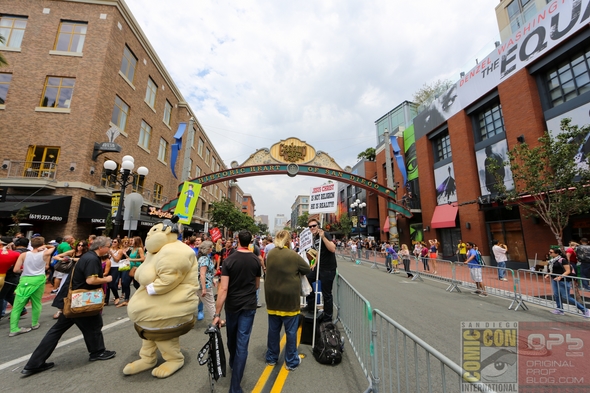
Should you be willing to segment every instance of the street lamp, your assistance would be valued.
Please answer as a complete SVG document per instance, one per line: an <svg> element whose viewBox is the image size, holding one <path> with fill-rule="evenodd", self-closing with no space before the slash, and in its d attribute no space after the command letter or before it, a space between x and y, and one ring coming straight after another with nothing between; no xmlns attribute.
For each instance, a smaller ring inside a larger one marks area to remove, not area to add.
<svg viewBox="0 0 590 393"><path fill-rule="evenodd" d="M148 175L149 171L146 167L142 166L138 168L136 173L132 173L134 166L134 157L127 155L122 158L121 168L119 173L115 172L117 168L117 163L111 160L105 161L103 165L107 176L113 176L113 180L121 186L121 190L117 212L115 219L115 223L113 237L116 238L119 232L122 222L124 201L125 191L128 185L135 183L136 180L143 180Z"/></svg>
<svg viewBox="0 0 590 393"><path fill-rule="evenodd" d="M355 199L357 200L353 202L350 207L357 213L357 225L356 223L357 231L357 235L359 239L359 244L357 247L358 254L360 260L361 256L361 251L360 242L361 238L360 233L360 215L361 209L362 209L366 206L366 202L362 202L358 199Z"/></svg>

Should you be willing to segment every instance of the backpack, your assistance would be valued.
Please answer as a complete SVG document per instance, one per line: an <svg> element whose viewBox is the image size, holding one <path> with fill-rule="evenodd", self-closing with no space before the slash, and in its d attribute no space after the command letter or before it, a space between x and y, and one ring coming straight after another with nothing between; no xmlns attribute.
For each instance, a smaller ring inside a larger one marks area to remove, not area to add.
<svg viewBox="0 0 590 393"><path fill-rule="evenodd" d="M329 322L323 322L318 325L316 329L315 345L313 349L313 354L315 358L319 363L324 364L335 365L340 363L342 359L342 348L343 340L337 327L332 322L328 321Z"/></svg>
<svg viewBox="0 0 590 393"><path fill-rule="evenodd" d="M476 251L476 256L475 258L479 265L485 265L485 264L482 257L481 253L478 251Z"/></svg>

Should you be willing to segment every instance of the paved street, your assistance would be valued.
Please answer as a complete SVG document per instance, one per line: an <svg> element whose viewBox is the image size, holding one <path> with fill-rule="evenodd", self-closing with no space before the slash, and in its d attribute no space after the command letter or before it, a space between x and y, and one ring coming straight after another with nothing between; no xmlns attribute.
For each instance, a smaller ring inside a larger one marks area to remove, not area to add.
<svg viewBox="0 0 590 393"><path fill-rule="evenodd" d="M206 367L198 365L197 354L208 338L204 333L207 324L201 320L192 331L180 339L186 359L185 367L169 379L157 380L148 372L130 377L123 376L122 369L126 363L136 358L140 343L124 308L106 307L104 313L106 347L117 351L117 357L109 361L90 363L79 331L74 326L63 338L50 360L56 363L55 369L24 379L20 379L20 372L30 354L53 322L52 315L55 310L45 302L41 320L41 329L18 337L8 338L8 318L0 321L0 373L4 389L19 391L36 389L40 386L57 391L113 391L121 389L130 392L157 392L177 390L203 392L210 392ZM507 309L510 301L492 296L481 298L466 292L445 292L447 284L427 279L423 282L410 282L403 275L387 275L384 269L371 269L369 265L358 265L339 257L339 273L370 301L373 308L381 310L406 327L454 361L459 363L460 351L460 322L465 320L498 321L582 321L580 317L551 315L547 309L529 305L529 311L511 311ZM287 373L281 365L272 370L266 368L263 355L265 350L267 323L265 309L261 308L257 314L243 386L247 391L269 391L274 383L276 389L283 383L282 392L295 392L317 390L319 385L323 391L336 393L365 391L368 384L352 351L345 351L343 363L336 367L320 365L312 358L310 345L300 345L300 351L305 357L298 371ZM229 378L222 378L216 384L216 391L223 392L229 388ZM21 326L29 326L31 313L21 319ZM267 375L270 382L256 386Z"/></svg>

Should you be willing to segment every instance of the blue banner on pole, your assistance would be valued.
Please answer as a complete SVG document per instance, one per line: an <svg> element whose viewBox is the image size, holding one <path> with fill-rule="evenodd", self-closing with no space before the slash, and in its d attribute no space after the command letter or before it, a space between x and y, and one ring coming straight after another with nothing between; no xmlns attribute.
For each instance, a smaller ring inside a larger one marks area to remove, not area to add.
<svg viewBox="0 0 590 393"><path fill-rule="evenodd" d="M403 181L404 186L407 182L407 174L404 159L402 155L401 154L401 150L398 143L397 138L394 136L390 136L390 140L395 158L398 164L399 169L403 177L404 183Z"/></svg>

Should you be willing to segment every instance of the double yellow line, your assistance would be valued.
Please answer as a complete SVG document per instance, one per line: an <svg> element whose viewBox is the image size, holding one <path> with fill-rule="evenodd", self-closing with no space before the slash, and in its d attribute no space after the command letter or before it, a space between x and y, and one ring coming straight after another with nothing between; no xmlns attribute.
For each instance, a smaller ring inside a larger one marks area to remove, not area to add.
<svg viewBox="0 0 590 393"><path fill-rule="evenodd" d="M282 363L278 363L274 366L267 365L264 370L254 388L252 393L261 393L263 388L265 387L275 367L280 367L280 370L270 391L272 393L280 393L284 385L289 374L289 371L283 366L284 362ZM303 326L299 325L297 333L297 347L299 347L301 335L302 327ZM286 335L284 334L281 339L280 344L280 352L282 352L284 347L286 343ZM304 355L299 354L300 358Z"/></svg>

